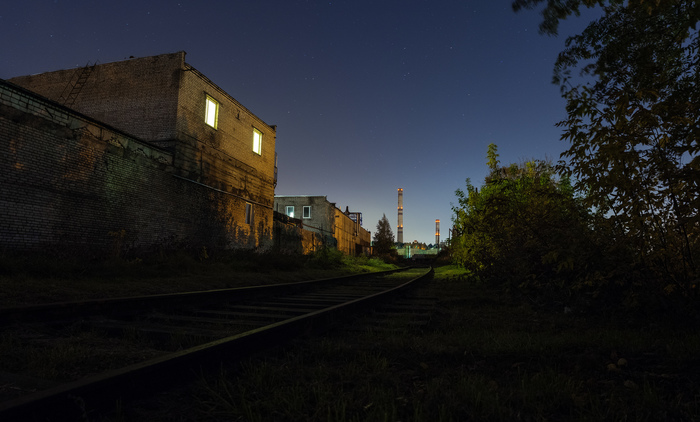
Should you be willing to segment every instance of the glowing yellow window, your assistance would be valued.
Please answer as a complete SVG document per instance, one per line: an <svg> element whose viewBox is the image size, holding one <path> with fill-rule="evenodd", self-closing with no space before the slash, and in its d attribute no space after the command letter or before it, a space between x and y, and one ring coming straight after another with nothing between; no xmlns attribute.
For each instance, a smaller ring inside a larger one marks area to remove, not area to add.
<svg viewBox="0 0 700 422"><path fill-rule="evenodd" d="M262 133L258 130L254 128L253 131L253 151L258 154L261 154L262 140Z"/></svg>
<svg viewBox="0 0 700 422"><path fill-rule="evenodd" d="M205 123L210 126L216 129L218 121L218 113L219 103L211 97L207 95L206 99L205 116Z"/></svg>

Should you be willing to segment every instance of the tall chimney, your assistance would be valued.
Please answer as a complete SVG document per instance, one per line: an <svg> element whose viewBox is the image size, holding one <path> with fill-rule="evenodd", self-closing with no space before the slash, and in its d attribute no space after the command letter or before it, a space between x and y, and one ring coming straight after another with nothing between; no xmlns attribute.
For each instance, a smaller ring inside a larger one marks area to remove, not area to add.
<svg viewBox="0 0 700 422"><path fill-rule="evenodd" d="M403 243L403 189L399 187L398 192L398 215L397 238L397 243Z"/></svg>
<svg viewBox="0 0 700 422"><path fill-rule="evenodd" d="M436 232L435 234L436 238L435 242L439 253L440 245L440 220L438 219L435 220L436 226Z"/></svg>

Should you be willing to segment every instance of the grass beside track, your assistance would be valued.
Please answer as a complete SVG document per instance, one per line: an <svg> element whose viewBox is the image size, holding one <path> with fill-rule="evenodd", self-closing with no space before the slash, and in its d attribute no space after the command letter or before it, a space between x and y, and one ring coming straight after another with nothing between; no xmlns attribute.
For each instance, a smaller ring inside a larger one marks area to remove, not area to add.
<svg viewBox="0 0 700 422"><path fill-rule="evenodd" d="M356 273L387 270L397 267L374 259L344 257L333 252L328 252L309 257L246 253L239 253L228 257L216 259L203 259L184 254L177 254L160 259L134 260L115 259L97 263L41 258L24 258L0 256L0 308L57 302L110 298L229 288L293 282L334 277Z"/></svg>
<svg viewBox="0 0 700 422"><path fill-rule="evenodd" d="M685 421L700 420L700 335L697 330L664 325L653 321L608 320L595 316L542 310L508 300L497 291L466 281L454 267L439 268L434 279L417 294L438 298L438 307L430 323L420 330L403 323L400 315L378 323L375 318L355 321L352 330L338 329L322 337L296 341L291 346L246 360L238 370L223 369L219 375L206 377L190 389L166 394L142 407L126 409L109 420L250 421L570 421Z"/></svg>

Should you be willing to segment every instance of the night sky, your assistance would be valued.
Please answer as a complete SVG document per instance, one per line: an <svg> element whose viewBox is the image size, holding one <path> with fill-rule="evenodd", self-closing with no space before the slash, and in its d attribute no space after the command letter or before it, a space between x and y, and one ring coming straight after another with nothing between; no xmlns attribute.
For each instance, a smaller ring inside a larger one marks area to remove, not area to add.
<svg viewBox="0 0 700 422"><path fill-rule="evenodd" d="M485 157L488 143L497 143L502 165L533 158L557 158L568 145L558 139L562 131L553 125L564 117L564 102L557 86L551 84L553 63L568 34L581 31L591 14L565 22L557 39L538 34L539 11L512 12L510 0L381 0L315 1L298 0L146 1L27 0L5 3L0 11L0 79L10 77L186 50L186 60L268 124L277 125L279 176L276 195L325 195L340 208L363 212L363 226L374 233L378 220L386 213L396 235L397 188L404 188L404 241L434 242L434 221L441 219L441 241L448 237L456 188L464 188L466 177L479 187L487 173Z"/></svg>

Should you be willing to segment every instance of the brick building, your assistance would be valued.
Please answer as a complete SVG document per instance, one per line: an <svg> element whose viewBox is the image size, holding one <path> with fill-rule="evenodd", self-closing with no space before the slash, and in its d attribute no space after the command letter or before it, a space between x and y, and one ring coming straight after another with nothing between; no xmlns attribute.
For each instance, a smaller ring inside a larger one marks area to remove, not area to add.
<svg viewBox="0 0 700 422"><path fill-rule="evenodd" d="M275 195L275 211L291 218L300 219L304 229L321 235L325 246L334 247L346 254L358 256L362 254L369 255L370 251L371 237L370 232L362 227L361 213L351 212L347 208L344 213L335 204L328 201L326 196L307 196Z"/></svg>
<svg viewBox="0 0 700 422"><path fill-rule="evenodd" d="M276 128L267 124L187 63L184 52L169 54L14 78L8 82L0 80L0 174L7 182L0 189L3 224L0 228L0 246L25 249L67 242L85 247L114 245L116 235L132 247L148 248L167 241L212 248L269 248L272 244L274 189L276 182L275 145Z"/></svg>

